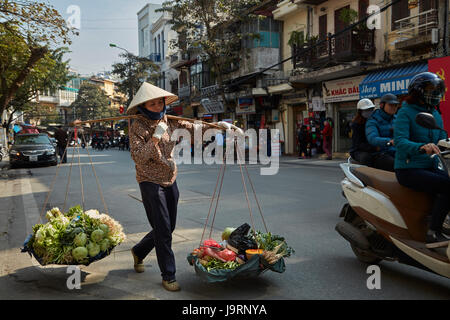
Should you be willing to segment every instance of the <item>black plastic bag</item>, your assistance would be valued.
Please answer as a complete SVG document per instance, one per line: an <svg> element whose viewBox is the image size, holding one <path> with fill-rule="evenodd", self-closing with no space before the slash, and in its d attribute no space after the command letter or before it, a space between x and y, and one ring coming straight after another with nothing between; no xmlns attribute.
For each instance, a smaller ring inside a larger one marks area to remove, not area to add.
<svg viewBox="0 0 450 320"><path fill-rule="evenodd" d="M227 243L231 246L235 248L239 251L239 254L245 254L246 249L257 249L257 244L251 237L247 235L251 227L246 223L239 227L234 231L230 234L229 238Z"/></svg>

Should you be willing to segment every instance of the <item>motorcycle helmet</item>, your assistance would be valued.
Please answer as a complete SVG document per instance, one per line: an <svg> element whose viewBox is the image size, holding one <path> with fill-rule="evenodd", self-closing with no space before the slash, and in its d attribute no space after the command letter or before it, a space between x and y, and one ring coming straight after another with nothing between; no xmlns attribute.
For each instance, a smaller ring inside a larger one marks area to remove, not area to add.
<svg viewBox="0 0 450 320"><path fill-rule="evenodd" d="M410 82L408 88L408 94L414 98L417 99L427 107L427 109L431 109L439 106L441 100L445 93L445 84L443 80L438 76L434 73L428 72L423 72L413 77Z"/></svg>
<svg viewBox="0 0 450 320"><path fill-rule="evenodd" d="M373 108L375 108L375 106L371 100L369 99L362 99L358 102L357 107L357 109L360 110L365 110Z"/></svg>

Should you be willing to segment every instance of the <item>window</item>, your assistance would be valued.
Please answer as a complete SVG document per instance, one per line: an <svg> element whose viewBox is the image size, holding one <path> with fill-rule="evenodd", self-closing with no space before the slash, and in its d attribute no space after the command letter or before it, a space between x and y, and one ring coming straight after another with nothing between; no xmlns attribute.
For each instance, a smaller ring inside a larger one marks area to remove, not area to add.
<svg viewBox="0 0 450 320"><path fill-rule="evenodd" d="M367 11L369 4L369 0L359 0L358 5L358 15L360 20L367 16Z"/></svg>
<svg viewBox="0 0 450 320"><path fill-rule="evenodd" d="M161 39L159 34L158 37L158 49L157 53L160 54L161 52Z"/></svg>
<svg viewBox="0 0 450 320"><path fill-rule="evenodd" d="M345 10L349 10L350 8L350 6L349 5L335 11L335 31L333 32L337 33L340 31L341 31L346 28L349 24L349 22L343 21L341 17L341 16L344 11Z"/></svg>
<svg viewBox="0 0 450 320"><path fill-rule="evenodd" d="M161 32L161 36L162 42L161 40L162 48L161 61L164 61L165 52L164 51L164 46L165 48L164 41L165 43L164 38L164 32L165 31Z"/></svg>
<svg viewBox="0 0 450 320"><path fill-rule="evenodd" d="M319 40L323 40L326 38L327 34L327 15L325 14L326 15L319 16Z"/></svg>
<svg viewBox="0 0 450 320"><path fill-rule="evenodd" d="M408 1L400 1L392 6L391 9L391 29L392 31L396 30L399 26L399 25L395 23L395 21L408 17L410 14L408 6Z"/></svg>

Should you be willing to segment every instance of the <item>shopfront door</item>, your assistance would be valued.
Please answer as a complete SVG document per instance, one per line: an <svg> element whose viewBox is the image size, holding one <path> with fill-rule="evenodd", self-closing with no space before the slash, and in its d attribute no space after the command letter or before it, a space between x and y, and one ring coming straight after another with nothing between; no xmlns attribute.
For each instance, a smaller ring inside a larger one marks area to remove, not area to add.
<svg viewBox="0 0 450 320"><path fill-rule="evenodd" d="M344 106L340 106L337 111L337 115L336 128L335 132L337 136L336 142L337 150L335 151L344 153L348 152L352 144L352 140L351 123L356 114L356 105L348 106L348 102Z"/></svg>
<svg viewBox="0 0 450 320"><path fill-rule="evenodd" d="M304 111L306 111L306 104L299 104L297 105L293 105L293 108L294 124L292 128L293 131L294 151L297 155L299 151L298 138L298 132L303 124L304 122Z"/></svg>

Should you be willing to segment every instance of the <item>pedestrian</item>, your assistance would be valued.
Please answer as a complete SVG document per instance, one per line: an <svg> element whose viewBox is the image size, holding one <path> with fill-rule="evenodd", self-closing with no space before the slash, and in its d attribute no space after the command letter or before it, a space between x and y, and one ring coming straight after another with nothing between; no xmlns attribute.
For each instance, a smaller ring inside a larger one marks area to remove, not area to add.
<svg viewBox="0 0 450 320"><path fill-rule="evenodd" d="M369 144L377 148L377 152L374 153L373 158L373 166L379 169L393 172L394 170L395 151L396 151L394 144L394 123L399 104L396 96L392 94L385 94L380 101L380 109L375 110L367 121L366 124L366 134Z"/></svg>
<svg viewBox="0 0 450 320"><path fill-rule="evenodd" d="M412 78L408 87L408 95L399 112L395 123L394 138L397 149L395 156L395 171L399 184L419 192L424 192L430 194L435 198L431 209L431 221L426 236L426 243L440 242L448 240L442 234L443 224L446 216L450 209L450 179L447 171L439 170L436 159L430 156L441 153L437 145L438 141L447 138L446 132L436 129L430 129L419 126L415 121L417 114L424 112L432 114L438 126L443 128L443 121L439 109L439 104L446 91L444 82L435 73L425 72L417 75Z"/></svg>
<svg viewBox="0 0 450 320"><path fill-rule="evenodd" d="M368 143L365 129L367 120L372 114L375 109L375 105L373 103L370 99L361 99L357 105L357 113L350 125L352 133L352 146L349 151L351 157L360 164L365 165L371 167L373 166L373 155L376 151L376 147L373 146Z"/></svg>
<svg viewBox="0 0 450 320"><path fill-rule="evenodd" d="M68 139L68 135L66 131L62 129L62 125L58 125L57 128L58 128L55 133L55 138L57 141L57 146L58 152L60 159L60 163L66 163L67 161L67 154L66 150Z"/></svg>
<svg viewBox="0 0 450 320"><path fill-rule="evenodd" d="M331 125L329 121L325 119L324 124L324 128L322 132L323 138L323 148L327 155L327 160L332 160L332 140L333 130Z"/></svg>
<svg viewBox="0 0 450 320"><path fill-rule="evenodd" d="M299 159L310 158L311 156L311 150L310 146L311 142L311 136L306 126L302 125L300 129L298 134L299 146ZM309 149L308 147L309 144Z"/></svg>
<svg viewBox="0 0 450 320"><path fill-rule="evenodd" d="M136 178L140 188L143 203L147 217L152 229L142 240L131 249L135 271L139 273L144 272L143 259L155 248L158 263L162 278L162 286L169 291L179 291L180 287L176 279L176 271L175 258L172 249L172 234L176 226L177 210L179 192L176 181L177 175L177 167L173 156L173 152L176 142L171 140L171 134L177 129L187 129L193 137L194 129L197 125L190 122L179 120L169 120L166 115L166 105L173 103L179 98L175 95L148 83L144 82L133 99L127 110L128 115L138 114L142 116L133 121L129 131L131 156L135 163L136 173ZM202 132L208 128L202 125Z"/></svg>

